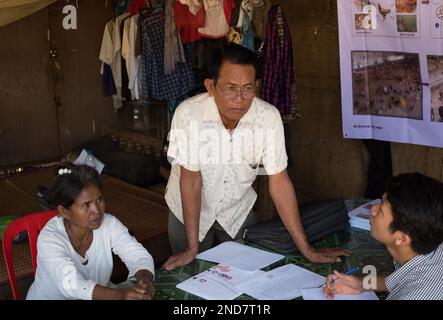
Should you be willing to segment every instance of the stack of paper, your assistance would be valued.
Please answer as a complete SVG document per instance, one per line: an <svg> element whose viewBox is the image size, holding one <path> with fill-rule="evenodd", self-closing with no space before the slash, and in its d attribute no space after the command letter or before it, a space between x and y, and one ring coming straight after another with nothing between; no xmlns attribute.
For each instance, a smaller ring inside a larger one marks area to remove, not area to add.
<svg viewBox="0 0 443 320"><path fill-rule="evenodd" d="M319 287L325 283L326 278L301 267L292 264L288 264L272 270L240 284L237 289L259 300L289 300L301 296L301 289L306 288Z"/></svg>
<svg viewBox="0 0 443 320"><path fill-rule="evenodd" d="M348 213L350 219L349 220L350 225L354 227L370 231L370 223L371 212L372 206L380 203L381 201L380 199L376 199L359 207L353 210Z"/></svg>
<svg viewBox="0 0 443 320"><path fill-rule="evenodd" d="M254 271L246 271L230 266L219 264L177 285L178 288L208 300L231 300L244 293L236 287L242 284L242 283L259 276L265 272L260 270Z"/></svg>
<svg viewBox="0 0 443 320"><path fill-rule="evenodd" d="M196 258L217 263L221 263L240 269L248 271L255 271L263 268L284 258L284 255L273 253L241 244L233 241L227 241L229 242L224 242L217 246L201 253L196 256Z"/></svg>
<svg viewBox="0 0 443 320"><path fill-rule="evenodd" d="M318 287L325 283L326 278L310 271L292 264L282 266L267 272L259 270L283 258L283 256L247 246L234 242L225 242L218 246L199 254L197 258L221 263L177 285L178 288L209 300L231 300L244 293L260 300L288 300L301 296L300 289Z"/></svg>

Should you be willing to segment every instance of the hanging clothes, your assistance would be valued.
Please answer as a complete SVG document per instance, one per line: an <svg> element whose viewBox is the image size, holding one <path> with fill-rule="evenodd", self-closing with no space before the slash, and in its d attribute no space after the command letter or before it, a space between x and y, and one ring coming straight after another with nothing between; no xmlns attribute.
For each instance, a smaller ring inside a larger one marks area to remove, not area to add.
<svg viewBox="0 0 443 320"><path fill-rule="evenodd" d="M102 61L100 73L103 75L103 81L104 95L107 96L112 95L113 103L115 111L116 110L122 107L121 100L118 99L115 85L115 81L113 75L112 66L114 62L114 50L113 37L115 25L115 20L110 20L105 26L103 35L99 57L99 60Z"/></svg>
<svg viewBox="0 0 443 320"><path fill-rule="evenodd" d="M114 8L114 14L115 16L119 16L125 13L128 13L130 2L129 0L118 0L120 1L115 1Z"/></svg>
<svg viewBox="0 0 443 320"><path fill-rule="evenodd" d="M129 14L122 22L120 26L121 44L121 52L120 57L121 61L120 65L121 69L121 92L122 100L130 100L131 98L131 93L128 87L129 80L127 66L123 55L124 36L125 37L124 31L128 32L128 28L126 31L124 26L128 27L130 23L131 17Z"/></svg>
<svg viewBox="0 0 443 320"><path fill-rule="evenodd" d="M199 40L202 38L198 32L198 28L204 27L205 24L206 12L202 4L196 14L193 14L190 9L187 5L181 3L181 1L173 1L175 22L177 27L179 30L182 43L194 42Z"/></svg>
<svg viewBox="0 0 443 320"><path fill-rule="evenodd" d="M186 59L184 53L183 46L175 23L175 19L173 5L173 0L166 0L165 9L165 14L166 18L164 35L165 33L164 54L164 69L165 75L169 75L175 71L175 67L177 63L186 63Z"/></svg>
<svg viewBox="0 0 443 320"><path fill-rule="evenodd" d="M106 64L104 64L103 77L103 92L105 97L116 95L116 90L114 80L112 75L112 71L110 65Z"/></svg>
<svg viewBox="0 0 443 320"><path fill-rule="evenodd" d="M263 5L264 6L259 6L254 9L254 17L253 22L255 35L261 39L264 39L266 35L267 17L267 15L272 5L269 1L265 1Z"/></svg>
<svg viewBox="0 0 443 320"><path fill-rule="evenodd" d="M142 68L142 80L143 102L145 106L148 106L151 98L162 100L173 100L182 96L192 89L194 82L194 78L192 68L190 63L191 59L192 48L188 45L184 47L186 63L177 63L174 72L169 75L165 75L164 70L164 49L165 27L165 15L162 7L153 10L152 12L140 15L140 23L142 30L142 56L141 60Z"/></svg>
<svg viewBox="0 0 443 320"><path fill-rule="evenodd" d="M198 29L199 34L203 37L212 38L220 38L225 37L229 30L229 25L231 17L231 13L235 6L235 0L213 0L210 2L204 1L206 14L205 25L204 27Z"/></svg>
<svg viewBox="0 0 443 320"><path fill-rule="evenodd" d="M180 4L185 5L187 6L189 11L194 15L198 15L197 14L203 6L203 0L179 0Z"/></svg>
<svg viewBox="0 0 443 320"><path fill-rule="evenodd" d="M130 15L134 15L138 14L139 10L143 8L145 8L149 6L149 2L146 0L131 0L129 11L132 14Z"/></svg>
<svg viewBox="0 0 443 320"><path fill-rule="evenodd" d="M255 52L254 35L252 28L251 20L250 19L248 15L243 16L243 28L242 26L243 31L242 46L254 52Z"/></svg>
<svg viewBox="0 0 443 320"><path fill-rule="evenodd" d="M125 63L128 75L128 88L131 93L131 98L134 100L139 100L141 91L140 63L141 55L141 51L138 52L137 47L137 43L140 37L139 32L139 15L137 14L129 18L125 21L123 36L122 49L122 55L125 60Z"/></svg>
<svg viewBox="0 0 443 320"><path fill-rule="evenodd" d="M123 100L122 89L123 85L122 78L122 57L121 53L122 43L122 24L125 19L130 16L130 13L125 13L115 18L115 24L113 30L113 60L111 66L113 74L117 95L116 108L119 108L123 106Z"/></svg>
<svg viewBox="0 0 443 320"><path fill-rule="evenodd" d="M264 100L272 104L278 108L283 116L290 115L295 103L293 93L295 80L295 76L293 60L293 53L291 37L288 26L281 10L281 6L271 6L268 16L268 23L267 32L264 49L265 52L264 57L263 80L261 96Z"/></svg>

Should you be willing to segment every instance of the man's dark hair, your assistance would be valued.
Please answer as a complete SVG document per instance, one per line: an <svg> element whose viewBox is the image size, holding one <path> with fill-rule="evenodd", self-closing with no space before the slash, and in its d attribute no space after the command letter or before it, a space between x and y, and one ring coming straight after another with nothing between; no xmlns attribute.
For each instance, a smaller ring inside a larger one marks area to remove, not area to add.
<svg viewBox="0 0 443 320"><path fill-rule="evenodd" d="M220 70L223 63L228 61L234 64L243 65L245 66L250 65L254 67L256 80L258 77L258 65L257 58L254 52L238 44L224 42L218 47L213 49L210 53L210 57L207 68L208 68L209 75L213 80L218 81L220 74Z"/></svg>
<svg viewBox="0 0 443 320"><path fill-rule="evenodd" d="M408 234L412 240L411 246L413 250L419 254L426 254L435 250L443 241L443 184L437 180L423 175L419 173L408 173L392 177L388 182L386 193L387 193L387 199L391 205L393 216L393 220L390 226L391 231L402 231Z"/></svg>
<svg viewBox="0 0 443 320"><path fill-rule="evenodd" d="M85 165L80 165L64 164L57 168L57 175L50 190L50 201L54 207L61 205L65 208L69 208L74 202L84 188L91 185L97 186L102 192L102 187L100 181L98 172L92 167ZM59 174L60 169L66 171Z"/></svg>

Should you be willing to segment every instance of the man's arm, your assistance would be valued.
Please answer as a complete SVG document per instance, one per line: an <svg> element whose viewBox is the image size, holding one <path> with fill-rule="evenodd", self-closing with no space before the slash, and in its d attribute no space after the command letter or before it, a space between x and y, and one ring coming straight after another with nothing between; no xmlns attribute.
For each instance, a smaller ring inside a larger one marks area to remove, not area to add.
<svg viewBox="0 0 443 320"><path fill-rule="evenodd" d="M172 270L179 266L185 265L193 261L198 252L199 242L199 225L201 205L201 175L199 171L190 171L180 166L181 173L180 174L180 188L183 212L183 216L186 234L186 247L183 252L169 258L163 266L167 270Z"/></svg>
<svg viewBox="0 0 443 320"><path fill-rule="evenodd" d="M388 290L387 286L386 285L386 278L387 276L388 275L385 274L377 276L377 286L375 290L375 291L382 292L387 292Z"/></svg>
<svg viewBox="0 0 443 320"><path fill-rule="evenodd" d="M295 190L286 170L285 170L277 174L269 176L269 191L281 219L297 247L306 258L313 262L328 263L333 263L341 261L338 256L351 254L349 250L337 248L327 249L315 249L309 244L301 222Z"/></svg>

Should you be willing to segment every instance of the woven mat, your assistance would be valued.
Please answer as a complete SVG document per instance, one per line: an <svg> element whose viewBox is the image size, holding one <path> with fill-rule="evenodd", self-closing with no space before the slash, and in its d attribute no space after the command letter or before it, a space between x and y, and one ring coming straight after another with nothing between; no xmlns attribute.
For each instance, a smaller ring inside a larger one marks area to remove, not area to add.
<svg viewBox="0 0 443 320"><path fill-rule="evenodd" d="M119 219L140 242L148 240L160 235L167 233L168 211L162 192L158 189L145 189L134 186L104 174L101 178L106 205L106 212L111 213ZM37 185L49 185L53 178L53 169L46 169L31 174L14 176L0 182L0 215L23 215L39 211L35 191ZM32 264L27 241L13 245L13 255L15 271L18 278L32 274ZM1 247L0 250L0 284L7 283L7 275Z"/></svg>

